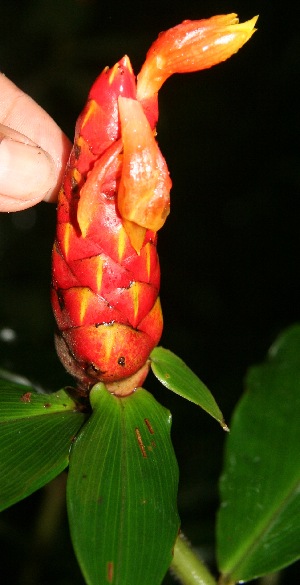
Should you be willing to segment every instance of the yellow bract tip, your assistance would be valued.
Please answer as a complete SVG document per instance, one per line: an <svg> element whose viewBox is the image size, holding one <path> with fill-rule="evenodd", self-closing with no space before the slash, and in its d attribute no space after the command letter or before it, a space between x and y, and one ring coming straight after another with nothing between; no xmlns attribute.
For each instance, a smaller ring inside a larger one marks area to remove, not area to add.
<svg viewBox="0 0 300 585"><path fill-rule="evenodd" d="M119 69L119 65L117 62L112 68L110 73L108 81L110 85L112 84L114 80Z"/></svg>
<svg viewBox="0 0 300 585"><path fill-rule="evenodd" d="M112 67L108 80L109 84L112 85L115 79L120 72L120 65L128 70L129 73L133 74L131 63L129 58L126 54L123 58Z"/></svg>
<svg viewBox="0 0 300 585"><path fill-rule="evenodd" d="M146 232L146 228L138 225L136 223L129 220L123 219L123 225L126 232L129 238L131 244L139 256L144 242Z"/></svg>

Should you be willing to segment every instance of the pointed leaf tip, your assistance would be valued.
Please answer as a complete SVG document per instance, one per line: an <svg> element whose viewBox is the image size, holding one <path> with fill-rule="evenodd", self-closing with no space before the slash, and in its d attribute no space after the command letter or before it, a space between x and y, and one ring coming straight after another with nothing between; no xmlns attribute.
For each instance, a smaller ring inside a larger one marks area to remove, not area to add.
<svg viewBox="0 0 300 585"><path fill-rule="evenodd" d="M221 426L224 431L229 433L230 431L230 429L226 423L225 420L222 420L221 422L220 420L220 424Z"/></svg>
<svg viewBox="0 0 300 585"><path fill-rule="evenodd" d="M162 347L156 347L151 353L150 357L151 361L151 367L154 374L161 383L170 390L192 402L199 406L219 422L224 431L229 431L228 427L224 420L222 413L217 404L212 394L206 386L190 368L186 365L184 361L169 350Z"/></svg>

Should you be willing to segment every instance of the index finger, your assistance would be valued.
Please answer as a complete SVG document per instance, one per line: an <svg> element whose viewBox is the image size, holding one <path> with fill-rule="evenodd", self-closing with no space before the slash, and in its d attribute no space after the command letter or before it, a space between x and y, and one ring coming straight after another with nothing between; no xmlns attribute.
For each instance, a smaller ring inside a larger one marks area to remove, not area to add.
<svg viewBox="0 0 300 585"><path fill-rule="evenodd" d="M55 122L31 97L26 94L2 74L0 74L0 123L11 128L13 137L13 131L16 131L29 138L34 144L39 146L51 156L54 162L55 170L52 187L47 193L45 200L50 201L55 201L63 178L64 171L69 155L71 147L70 141Z"/></svg>

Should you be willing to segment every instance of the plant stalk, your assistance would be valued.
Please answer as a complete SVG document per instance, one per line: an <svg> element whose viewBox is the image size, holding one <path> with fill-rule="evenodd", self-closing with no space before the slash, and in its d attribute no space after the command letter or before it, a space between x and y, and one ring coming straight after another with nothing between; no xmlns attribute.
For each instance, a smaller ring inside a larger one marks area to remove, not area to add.
<svg viewBox="0 0 300 585"><path fill-rule="evenodd" d="M174 556L171 564L170 569L174 576L176 576L183 585L217 585L214 578L201 560L192 549L182 532L178 537L174 549Z"/></svg>
<svg viewBox="0 0 300 585"><path fill-rule="evenodd" d="M24 585L33 585L41 583L41 570L57 536L60 527L61 517L65 507L66 480L67 475L62 473L44 487L43 498L32 539L29 545L29 551L26 557L26 561L22 571L20 582Z"/></svg>

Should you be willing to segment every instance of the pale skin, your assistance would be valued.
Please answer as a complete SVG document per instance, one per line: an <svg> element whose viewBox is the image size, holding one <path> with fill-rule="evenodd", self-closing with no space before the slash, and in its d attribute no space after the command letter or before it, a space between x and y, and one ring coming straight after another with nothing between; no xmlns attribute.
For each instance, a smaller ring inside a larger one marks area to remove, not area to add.
<svg viewBox="0 0 300 585"><path fill-rule="evenodd" d="M0 73L0 212L11 212L23 210L43 201L52 202L56 201L71 147L71 143L54 121L43 109L4 75Z"/></svg>

